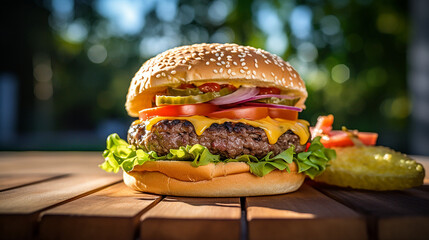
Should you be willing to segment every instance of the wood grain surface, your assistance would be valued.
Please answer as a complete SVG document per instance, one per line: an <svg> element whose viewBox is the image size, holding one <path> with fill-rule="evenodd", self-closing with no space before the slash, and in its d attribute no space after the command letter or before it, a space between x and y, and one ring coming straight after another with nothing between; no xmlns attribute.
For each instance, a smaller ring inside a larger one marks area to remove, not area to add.
<svg viewBox="0 0 429 240"><path fill-rule="evenodd" d="M152 195L136 192L127 188L122 182L121 174L106 173L97 167L103 160L100 153L84 152L17 152L10 153L0 152L0 239L243 239L381 239L429 239L429 176L425 177L425 185L407 190L380 192L355 190L318 184L308 181L296 192L282 195L241 198L193 198ZM425 166L429 170L429 157L414 157Z"/></svg>
<svg viewBox="0 0 429 240"><path fill-rule="evenodd" d="M292 239L366 239L366 227L364 217L343 205L327 197L311 187L307 185L303 185L299 191L292 193L274 196L262 197L250 197L246 198L247 212L247 219L249 222L249 239L265 239L268 231L270 234L270 239L283 239L286 237Z"/></svg>
<svg viewBox="0 0 429 240"><path fill-rule="evenodd" d="M141 216L141 220L140 233L141 239L234 239L240 239L240 227L241 211L239 198L194 198L172 197L167 197L149 211Z"/></svg>
<svg viewBox="0 0 429 240"><path fill-rule="evenodd" d="M137 236L137 231L140 217L142 213L160 200L160 196L139 193L126 187L124 183L119 183L92 194L49 210L42 213L40 228L40 235L42 239L135 239Z"/></svg>
<svg viewBox="0 0 429 240"><path fill-rule="evenodd" d="M61 177L65 175L47 174L1 174L0 177L0 191L10 190L10 189L22 186L39 183L43 181L46 181L51 179Z"/></svg>

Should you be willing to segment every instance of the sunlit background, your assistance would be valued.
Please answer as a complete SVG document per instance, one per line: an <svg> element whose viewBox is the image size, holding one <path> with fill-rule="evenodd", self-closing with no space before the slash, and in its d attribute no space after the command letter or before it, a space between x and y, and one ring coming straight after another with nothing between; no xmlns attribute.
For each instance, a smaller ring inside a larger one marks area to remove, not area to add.
<svg viewBox="0 0 429 240"><path fill-rule="evenodd" d="M264 1L260 0L144 0L108 0L104 1L74 0L47 0L43 1L25 1L1 8L1 30L2 62L0 72L0 150L103 150L105 137L114 131L123 137L133 119L128 117L124 108L125 98L131 78L145 60L167 49L186 44L209 42L231 42L265 49L286 59L295 67L305 81L309 94L307 108L300 116L314 125L318 115L334 113L336 129L342 126L380 133L379 143L407 153L429 155L429 78L429 70L428 4L423 0L403 1L347 0Z"/></svg>

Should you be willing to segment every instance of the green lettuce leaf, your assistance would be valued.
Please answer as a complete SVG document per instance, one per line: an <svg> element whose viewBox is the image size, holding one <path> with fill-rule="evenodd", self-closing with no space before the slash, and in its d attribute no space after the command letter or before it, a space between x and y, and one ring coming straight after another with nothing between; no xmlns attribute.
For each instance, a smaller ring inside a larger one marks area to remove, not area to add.
<svg viewBox="0 0 429 240"><path fill-rule="evenodd" d="M276 169L290 171L288 164L294 162L297 164L299 172L303 172L312 179L323 172L327 168L329 160L337 157L334 150L325 148L320 142L320 136L313 139L307 151L303 152L297 154L293 146L277 155L272 157L273 153L271 152L264 157L259 159L251 155L242 155L234 159L227 159L221 160L220 156L213 154L204 146L197 144L170 150L170 153L164 156L159 156L153 151L147 152L130 145L115 133L108 136L106 143L106 150L102 153L105 160L99 167L108 172L118 172L121 168L125 171L131 171L137 165L141 165L148 161L164 160L189 161L193 167L203 166L211 163L228 162L244 162L249 165L251 173L257 176L261 177Z"/></svg>

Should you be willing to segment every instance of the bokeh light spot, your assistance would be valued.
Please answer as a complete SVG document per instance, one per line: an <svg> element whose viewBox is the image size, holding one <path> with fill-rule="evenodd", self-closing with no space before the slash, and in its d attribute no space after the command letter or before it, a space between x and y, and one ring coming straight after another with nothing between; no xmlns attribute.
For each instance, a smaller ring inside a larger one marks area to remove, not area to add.
<svg viewBox="0 0 429 240"><path fill-rule="evenodd" d="M294 8L291 14L290 21L292 32L297 38L304 39L309 37L312 29L311 20L312 22L312 13L311 9L307 6L300 5L295 8Z"/></svg>
<svg viewBox="0 0 429 240"><path fill-rule="evenodd" d="M346 81L350 78L350 71L348 67L346 65L342 64L339 64L333 67L331 72L332 78L335 82L339 83L343 83Z"/></svg>
<svg viewBox="0 0 429 240"><path fill-rule="evenodd" d="M34 94L37 99L42 100L48 100L52 97L53 93L53 90L51 82L37 82L34 87Z"/></svg>
<svg viewBox="0 0 429 240"><path fill-rule="evenodd" d="M388 13L383 13L385 14L380 14L377 19L377 27L380 32L390 34L394 33L397 31L399 23L397 18L394 14Z"/></svg>
<svg viewBox="0 0 429 240"><path fill-rule="evenodd" d="M107 57L107 52L106 48L102 45L100 45L96 44L98 45L93 45L93 46L89 48L87 54L90 61L98 64L104 62Z"/></svg>
<svg viewBox="0 0 429 240"><path fill-rule="evenodd" d="M299 59L304 62L312 62L316 59L318 55L318 51L317 49L312 43L308 42L304 42L298 46L297 52L298 56Z"/></svg>
<svg viewBox="0 0 429 240"><path fill-rule="evenodd" d="M340 30L340 23L336 16L331 15L323 17L320 21L321 27L322 32L327 35L333 35L337 34Z"/></svg>

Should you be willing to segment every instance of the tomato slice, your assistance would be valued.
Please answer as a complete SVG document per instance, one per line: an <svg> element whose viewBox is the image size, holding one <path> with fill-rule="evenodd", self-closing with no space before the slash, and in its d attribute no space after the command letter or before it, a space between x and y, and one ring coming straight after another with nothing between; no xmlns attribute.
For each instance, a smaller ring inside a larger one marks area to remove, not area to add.
<svg viewBox="0 0 429 240"><path fill-rule="evenodd" d="M239 107L227 109L218 111L208 114L209 117L218 118L240 119L242 118L250 120L256 120L264 118L268 116L272 118L278 118L296 121L298 117L298 112L290 110L285 109L271 108L263 107L245 106L243 107Z"/></svg>
<svg viewBox="0 0 429 240"><path fill-rule="evenodd" d="M341 131L337 130L331 130L328 136L325 136L321 138L321 142L324 146L328 148L337 147L341 147L354 146L354 144L346 132ZM361 142L366 145L375 145L378 137L378 133L366 132L358 132L358 137Z"/></svg>
<svg viewBox="0 0 429 240"><path fill-rule="evenodd" d="M296 121L298 118L298 113L299 112L286 109L276 108L268 108L268 113L271 118L279 118Z"/></svg>
<svg viewBox="0 0 429 240"><path fill-rule="evenodd" d="M146 120L156 116L185 116L200 115L207 116L208 114L218 110L218 106L206 103L201 104L197 104L177 105L169 105L158 107L144 109L139 112L139 116L140 120Z"/></svg>
<svg viewBox="0 0 429 240"><path fill-rule="evenodd" d="M252 107L246 106L244 107L239 107L218 111L208 114L209 117L218 118L240 119L243 118L243 119L256 120L264 118L268 116L268 108L264 107Z"/></svg>

